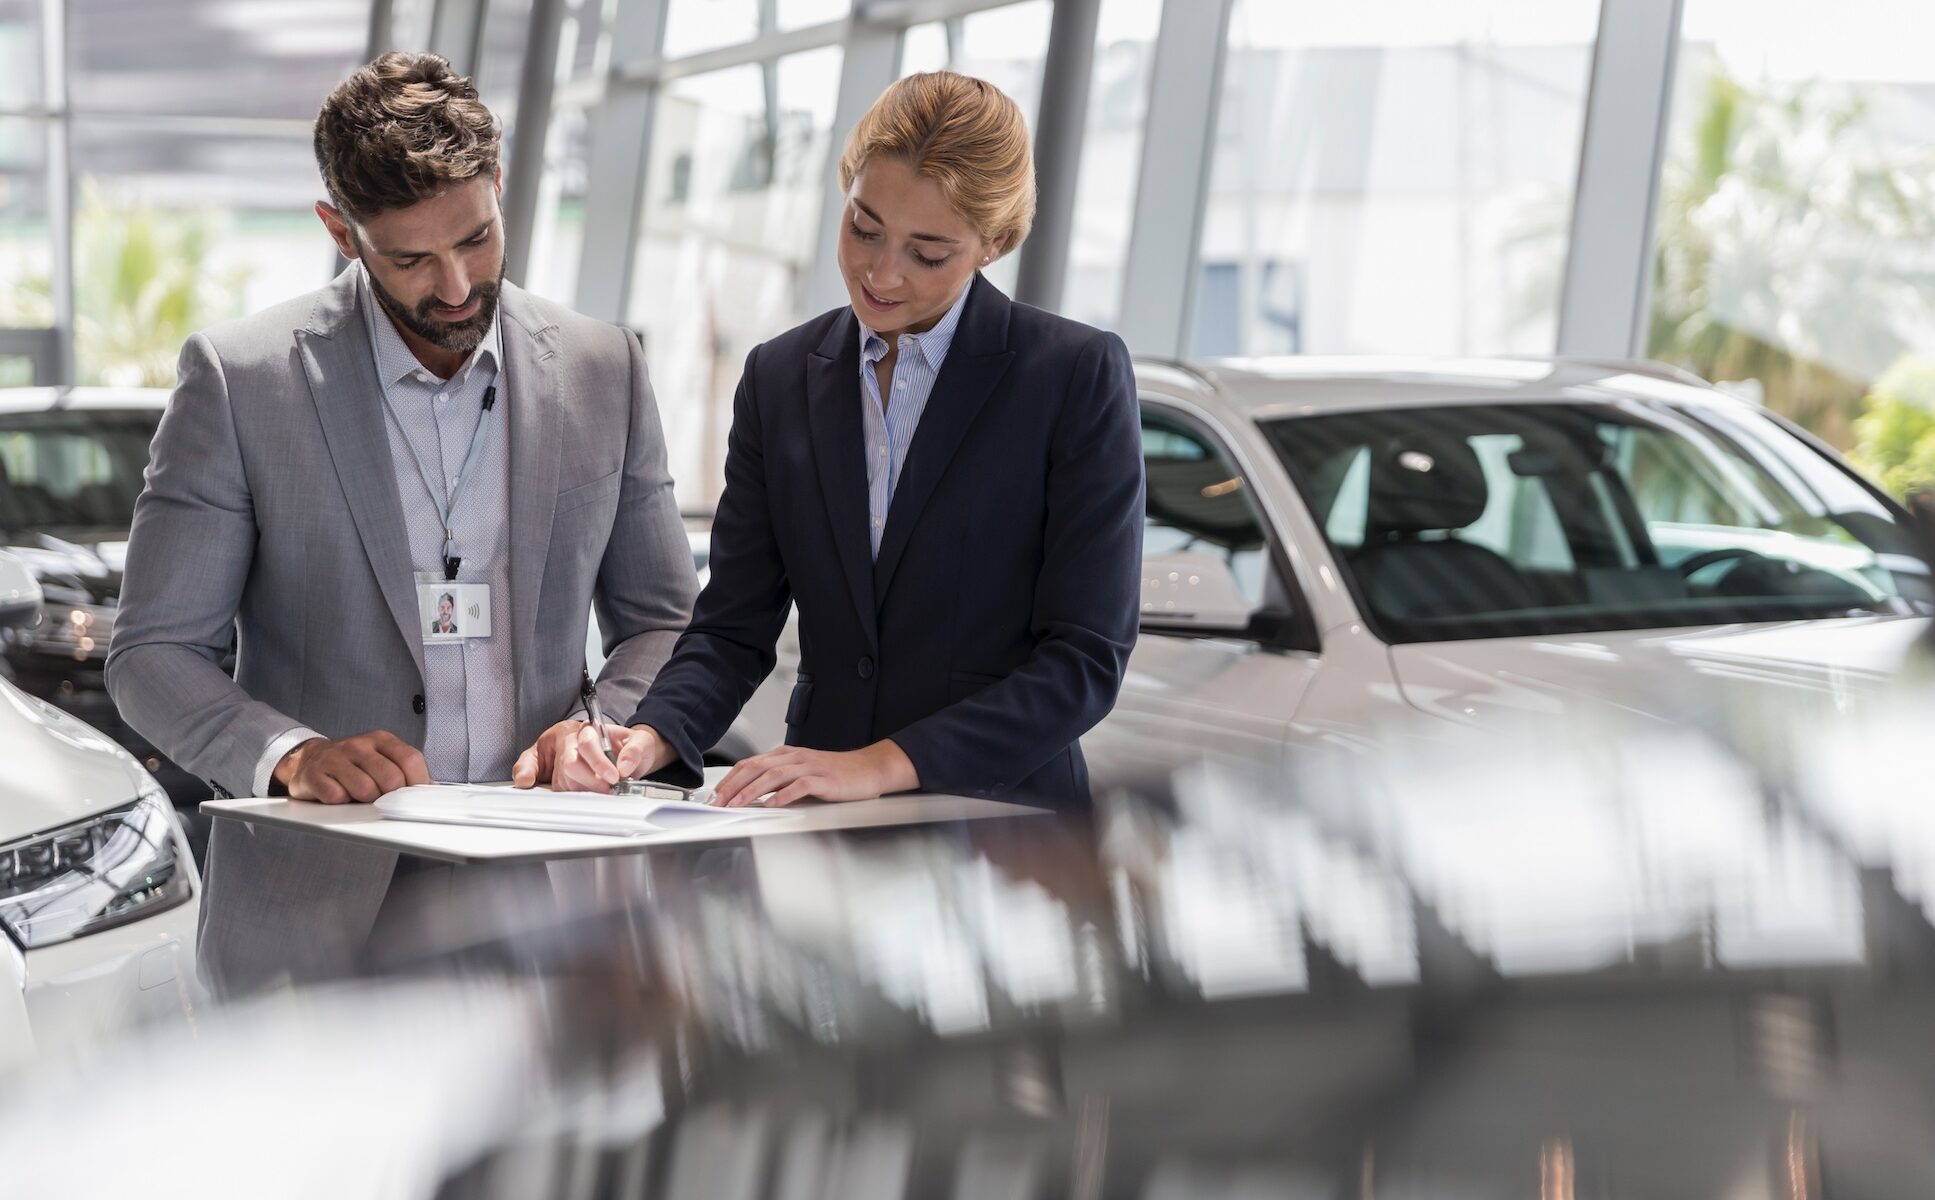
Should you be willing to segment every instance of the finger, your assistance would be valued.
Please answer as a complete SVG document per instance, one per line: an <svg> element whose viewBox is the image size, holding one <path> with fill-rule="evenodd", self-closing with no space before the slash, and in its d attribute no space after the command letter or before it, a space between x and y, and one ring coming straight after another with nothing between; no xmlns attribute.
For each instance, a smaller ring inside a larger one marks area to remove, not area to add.
<svg viewBox="0 0 1935 1200"><path fill-rule="evenodd" d="M361 767L371 778L384 794L405 786L406 780L405 774L401 766L391 758L381 753L374 753L360 760Z"/></svg>
<svg viewBox="0 0 1935 1200"><path fill-rule="evenodd" d="M401 748L400 757L396 753L390 756L400 767L405 778L406 785L421 786L432 784L433 780L428 770L427 762L421 750L406 743Z"/></svg>
<svg viewBox="0 0 1935 1200"><path fill-rule="evenodd" d="M291 798L318 802L326 804L344 804L350 798L335 781L322 773L313 770L300 772L292 779L288 790Z"/></svg>
<svg viewBox="0 0 1935 1200"><path fill-rule="evenodd" d="M639 730L626 729L614 731L614 737L618 752L615 764L621 778L634 778L643 774L653 749L655 736Z"/></svg>
<svg viewBox="0 0 1935 1200"><path fill-rule="evenodd" d="M527 750L518 757L514 764L512 775L513 786L522 789L532 788L537 781L538 767L538 758L535 748Z"/></svg>
<svg viewBox="0 0 1935 1200"><path fill-rule="evenodd" d="M552 786L556 791L577 791L607 794L613 790L613 785L592 771L581 757L566 771L554 775Z"/></svg>
<svg viewBox="0 0 1935 1200"><path fill-rule="evenodd" d="M379 796L404 785L405 775L399 765L387 754L371 745L366 744L360 747L348 747L348 760L370 779Z"/></svg>
<svg viewBox="0 0 1935 1200"><path fill-rule="evenodd" d="M797 779L803 772L794 764L778 764L759 774L727 802L727 807L740 807L747 806L760 797L783 788Z"/></svg>
<svg viewBox="0 0 1935 1200"><path fill-rule="evenodd" d="M566 786L562 786L562 782L574 777L579 751L577 740L567 732L561 732L551 739L555 748L550 774L552 790L573 790Z"/></svg>
<svg viewBox="0 0 1935 1200"><path fill-rule="evenodd" d="M764 807L774 808L785 807L799 800L814 798L819 781L811 777L803 777L775 793L764 802Z"/></svg>
<svg viewBox="0 0 1935 1200"><path fill-rule="evenodd" d="M772 754L768 753L744 759L734 765L715 788L715 795L719 803L728 804L748 782L762 774L772 765Z"/></svg>
<svg viewBox="0 0 1935 1200"><path fill-rule="evenodd" d="M579 732L576 738L578 757L584 768L608 784L616 783L620 776L616 767L606 755L599 727L586 724Z"/></svg>
<svg viewBox="0 0 1935 1200"><path fill-rule="evenodd" d="M403 781L396 786L426 785L433 782L427 768L427 764L420 749L387 730L378 730L349 741L350 747L370 751L394 764L401 773Z"/></svg>
<svg viewBox="0 0 1935 1200"><path fill-rule="evenodd" d="M347 795L348 800L359 803L371 803L380 795L375 782L370 775L352 760L338 759L324 767L323 771L336 782Z"/></svg>

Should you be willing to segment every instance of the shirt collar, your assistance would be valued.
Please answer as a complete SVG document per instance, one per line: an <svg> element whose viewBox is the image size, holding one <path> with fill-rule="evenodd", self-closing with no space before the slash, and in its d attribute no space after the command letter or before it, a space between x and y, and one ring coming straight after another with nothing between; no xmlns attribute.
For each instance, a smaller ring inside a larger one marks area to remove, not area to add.
<svg viewBox="0 0 1935 1200"><path fill-rule="evenodd" d="M931 329L919 334L903 334L900 339L903 347L910 347L937 371L945 358L955 335L973 282L971 278L955 301ZM862 362L876 363L886 355L888 348L882 335L868 327L864 321L859 321L859 330Z"/></svg>
<svg viewBox="0 0 1935 1200"><path fill-rule="evenodd" d="M374 295L366 267L358 262L358 275L360 297L380 383L386 389L396 382L415 376L429 383L440 382L435 375L420 363ZM487 362L493 374L499 369L502 361L501 324L501 291L500 302L484 339L466 360L452 379L459 384L467 383L471 374L479 365Z"/></svg>

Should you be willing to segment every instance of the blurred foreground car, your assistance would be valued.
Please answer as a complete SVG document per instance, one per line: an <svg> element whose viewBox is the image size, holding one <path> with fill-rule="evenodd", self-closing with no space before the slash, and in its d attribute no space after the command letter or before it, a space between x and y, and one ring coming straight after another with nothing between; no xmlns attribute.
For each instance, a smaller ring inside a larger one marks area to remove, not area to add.
<svg viewBox="0 0 1935 1200"><path fill-rule="evenodd" d="M1609 706L1670 722L1718 705L1846 697L1895 674L1924 630L1935 594L1911 518L1823 444L1767 411L1656 364L1569 361L1298 358L1199 365L1137 363L1148 486L1141 632L1115 712L1083 741L1096 787L1149 779L1210 756L1276 774L1297 764L1314 742L1365 745L1420 712L1469 725L1515 714L1574 714ZM781 637L779 663L727 741L763 749L783 741L787 693L805 664L791 623ZM960 669L998 672L1011 664L959 663Z"/></svg>
<svg viewBox="0 0 1935 1200"><path fill-rule="evenodd" d="M166 792L123 749L77 719L0 681L0 1063L17 1061L40 1051L81 1047L107 1032L170 1014L187 1014L198 994L192 977L200 883L182 830ZM0 552L0 625L32 623L42 603L38 582L18 560Z"/></svg>

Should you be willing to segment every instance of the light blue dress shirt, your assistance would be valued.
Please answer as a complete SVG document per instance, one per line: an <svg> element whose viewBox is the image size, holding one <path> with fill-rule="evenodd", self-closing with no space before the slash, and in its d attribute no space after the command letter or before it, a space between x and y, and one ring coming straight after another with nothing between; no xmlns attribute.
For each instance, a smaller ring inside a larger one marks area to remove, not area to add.
<svg viewBox="0 0 1935 1200"><path fill-rule="evenodd" d="M873 556L878 555L894 491L908 451L956 331L970 288L965 285L953 305L930 330L919 334L900 334L888 399L883 398L875 366L886 357L889 348L883 337L860 322L863 432L868 475L870 537Z"/></svg>
<svg viewBox="0 0 1935 1200"><path fill-rule="evenodd" d="M509 398L502 372L501 316L494 320L484 340L449 381L440 379L419 362L371 292L367 276L359 269L359 297L383 394L386 428L414 571L442 573L443 527L418 465L451 494L480 419L494 422L452 519L462 562L457 582L490 584L492 637L424 646L425 760L433 780L456 782L508 779L516 752L509 600ZM275 765L295 746L320 734L300 727L272 741L257 767L256 793L266 794ZM485 390L497 387L496 406L486 415L481 408Z"/></svg>

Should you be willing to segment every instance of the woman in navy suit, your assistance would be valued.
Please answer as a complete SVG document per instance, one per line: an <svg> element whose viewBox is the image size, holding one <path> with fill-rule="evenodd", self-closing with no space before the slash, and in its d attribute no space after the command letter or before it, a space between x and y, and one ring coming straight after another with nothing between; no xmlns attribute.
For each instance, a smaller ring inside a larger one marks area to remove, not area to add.
<svg viewBox="0 0 1935 1200"><path fill-rule="evenodd" d="M798 604L801 662L787 714L787 746L739 763L717 790L719 803L849 800L914 790L1086 805L1088 774L1076 741L1113 706L1138 627L1143 485L1137 400L1129 355L1119 337L1010 301L978 272L1019 245L1033 220L1034 179L1027 127L1014 101L981 80L939 71L896 82L858 123L842 154L839 264L852 302L765 342L749 354L735 400L722 495L714 522L709 577L689 627L628 725L613 731L615 766L587 727L545 763L544 740L518 764L518 782L606 790L620 778L649 773L696 783L704 750L716 742L775 663L774 645L792 602Z"/></svg>

